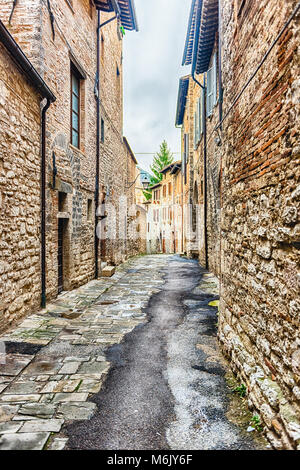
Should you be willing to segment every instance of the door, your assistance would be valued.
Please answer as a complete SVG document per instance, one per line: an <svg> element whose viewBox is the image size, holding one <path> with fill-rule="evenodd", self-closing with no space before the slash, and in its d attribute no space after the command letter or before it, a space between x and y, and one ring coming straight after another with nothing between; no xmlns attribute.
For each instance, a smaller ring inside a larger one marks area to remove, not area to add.
<svg viewBox="0 0 300 470"><path fill-rule="evenodd" d="M58 293L61 293L63 290L63 244L64 224L64 219L58 219Z"/></svg>

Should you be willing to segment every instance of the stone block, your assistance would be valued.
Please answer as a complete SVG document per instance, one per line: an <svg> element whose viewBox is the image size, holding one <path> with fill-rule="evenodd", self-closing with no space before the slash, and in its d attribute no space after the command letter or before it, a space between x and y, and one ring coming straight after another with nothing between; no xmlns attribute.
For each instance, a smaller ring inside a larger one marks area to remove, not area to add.
<svg viewBox="0 0 300 470"><path fill-rule="evenodd" d="M109 277L113 276L113 275L115 272L115 267L113 266L107 266L103 268L101 272L101 277Z"/></svg>

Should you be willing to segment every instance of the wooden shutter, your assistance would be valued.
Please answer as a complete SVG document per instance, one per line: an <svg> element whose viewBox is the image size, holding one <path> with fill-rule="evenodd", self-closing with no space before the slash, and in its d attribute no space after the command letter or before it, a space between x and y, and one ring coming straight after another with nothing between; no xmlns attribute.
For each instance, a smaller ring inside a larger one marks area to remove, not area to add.
<svg viewBox="0 0 300 470"><path fill-rule="evenodd" d="M213 70L212 74L213 86L212 92L213 90L213 107L217 102L217 55L215 52L213 59Z"/></svg>
<svg viewBox="0 0 300 470"><path fill-rule="evenodd" d="M207 104L206 102L207 110L207 116L210 116L212 112L212 68L207 71Z"/></svg>
<svg viewBox="0 0 300 470"><path fill-rule="evenodd" d="M204 118L205 120L204 111L204 91L202 88L202 91L200 99L200 114L201 118L200 125L200 135L203 134L204 126Z"/></svg>
<svg viewBox="0 0 300 470"><path fill-rule="evenodd" d="M197 147L197 112L195 112L194 115L194 149L198 148Z"/></svg>
<svg viewBox="0 0 300 470"><path fill-rule="evenodd" d="M198 126L197 131L198 129L198 142L200 141L201 137L201 128L202 124L201 107L201 94L200 96L197 103L198 117Z"/></svg>

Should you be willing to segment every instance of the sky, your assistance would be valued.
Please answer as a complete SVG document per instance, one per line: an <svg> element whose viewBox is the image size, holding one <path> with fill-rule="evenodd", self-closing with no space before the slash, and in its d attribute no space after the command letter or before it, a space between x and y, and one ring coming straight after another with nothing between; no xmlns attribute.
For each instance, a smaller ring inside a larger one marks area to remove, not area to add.
<svg viewBox="0 0 300 470"><path fill-rule="evenodd" d="M154 155L143 155L139 153L146 153L157 152L161 143L165 138L172 152L180 152L180 129L175 129L175 120L179 78L190 73L190 67L182 67L181 63L188 23L191 0L135 0L139 32L126 32L123 49L124 110L124 133L141 167L148 171ZM174 154L174 160L181 159L180 154Z"/></svg>

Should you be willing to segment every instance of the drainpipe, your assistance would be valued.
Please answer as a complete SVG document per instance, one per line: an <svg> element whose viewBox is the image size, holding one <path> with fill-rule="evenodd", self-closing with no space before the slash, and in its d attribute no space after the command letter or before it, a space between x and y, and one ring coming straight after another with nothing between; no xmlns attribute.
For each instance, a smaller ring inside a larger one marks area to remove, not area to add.
<svg viewBox="0 0 300 470"><path fill-rule="evenodd" d="M206 111L206 78L204 74L204 85L203 102L204 100L203 107L203 133L204 147L203 160L204 182L204 230L205 252L205 266L208 270L208 245L207 222L207 167L207 134Z"/></svg>
<svg viewBox="0 0 300 470"><path fill-rule="evenodd" d="M97 81L95 89L96 99L96 167L95 190L95 279L97 279L99 275L98 257L99 255L99 240L97 234L97 228L98 220L97 213L99 202L99 177L100 155L100 10L97 11L98 16L97 25L97 58L96 62L97 72L96 70L97 77Z"/></svg>
<svg viewBox="0 0 300 470"><path fill-rule="evenodd" d="M46 307L46 113L50 106L51 102L48 98L46 104L42 110L41 135L42 142L41 149L41 307L44 308Z"/></svg>
<svg viewBox="0 0 300 470"><path fill-rule="evenodd" d="M218 82L219 88L219 120L220 130L222 130L223 106L223 96L222 75L222 36L221 32L222 28L222 19L221 0L218 0L218 74L219 78Z"/></svg>

